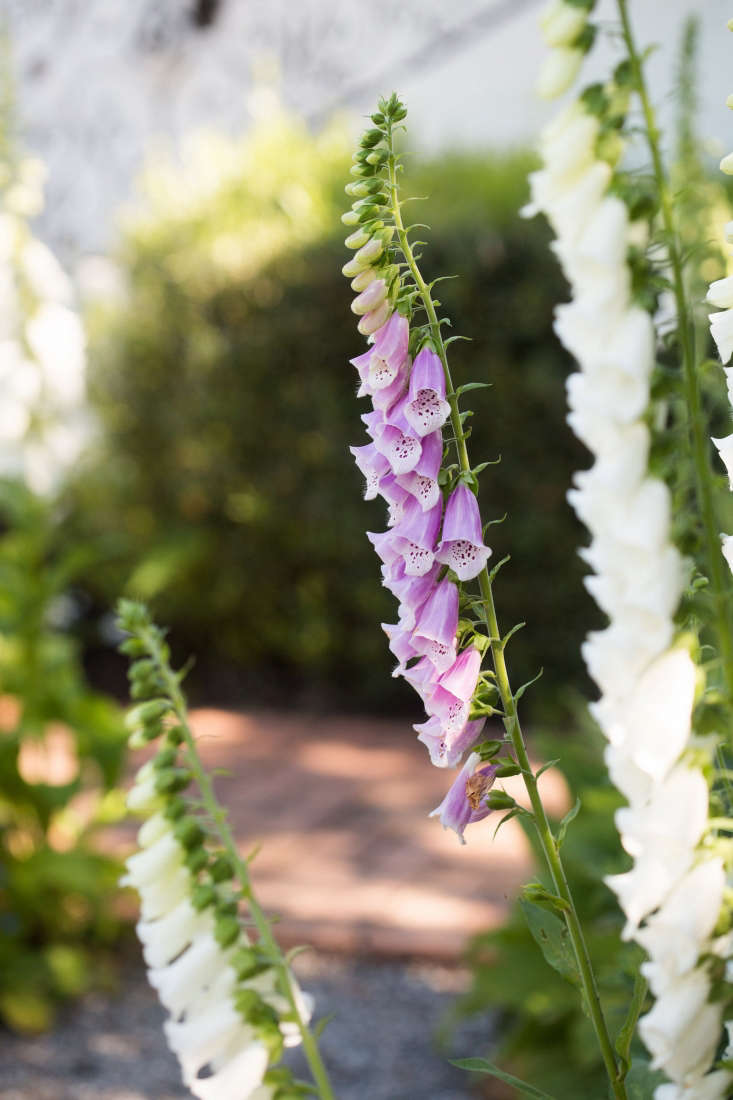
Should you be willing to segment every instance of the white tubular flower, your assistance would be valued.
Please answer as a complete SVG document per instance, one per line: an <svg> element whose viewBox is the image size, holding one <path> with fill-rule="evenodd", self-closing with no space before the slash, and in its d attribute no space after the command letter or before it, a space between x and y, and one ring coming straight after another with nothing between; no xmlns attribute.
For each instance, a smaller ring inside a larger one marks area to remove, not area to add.
<svg viewBox="0 0 733 1100"><path fill-rule="evenodd" d="M188 1086L193 1094L201 1100L242 1100L247 1097L251 1100L270 1100L275 1091L261 1083L268 1064L268 1053L266 1047L260 1042L254 1041L244 1046L226 1061L217 1066L214 1073L208 1077L195 1079L188 1082Z"/></svg>
<svg viewBox="0 0 733 1100"><path fill-rule="evenodd" d="M583 50L565 46L554 49L546 58L542 66L537 83L537 94L544 99L552 99L557 98L570 88L579 73L584 56Z"/></svg>
<svg viewBox="0 0 733 1100"><path fill-rule="evenodd" d="M695 966L699 951L699 944L710 939L722 906L725 881L725 873L721 859L709 859L697 865L679 880L663 904L647 921L645 927L638 932L636 939L655 961L646 965L645 972L654 990L660 989Z"/></svg>
<svg viewBox="0 0 733 1100"><path fill-rule="evenodd" d="M729 486L733 491L733 434L723 438L712 438L712 441L717 449L725 466L729 481Z"/></svg>
<svg viewBox="0 0 733 1100"><path fill-rule="evenodd" d="M555 331L579 365L568 381L569 424L594 455L593 467L576 475L568 499L591 533L591 546L580 552L593 571L585 584L609 619L607 628L589 634L581 651L601 696L590 708L608 742L605 757L611 779L629 802L615 817L622 844L634 861L630 871L607 878L626 917L624 939L636 939L650 955L645 968L657 1001L639 1027L658 1067L675 1083L655 1100L684 1096L720 1096L721 1078L709 1071L721 1032L721 1010L710 1001L711 977L700 960L713 950L712 935L723 904L723 866L701 843L708 827L709 788L703 771L684 757L692 742L692 718L698 672L687 648L675 642L674 617L690 570L671 540L671 497L666 483L649 474L650 433L647 421L656 339L652 318L633 301L628 247L639 235L621 198L609 192L612 167L594 154L599 122L579 102L564 110L541 136L543 167L530 178L532 201L526 213L544 211L557 237L553 247L572 289L572 301L556 309ZM712 286L709 300L727 311L713 316L714 335L733 354L733 280L722 280ZM716 442L733 482L733 436Z"/></svg>
<svg viewBox="0 0 733 1100"><path fill-rule="evenodd" d="M140 920L135 929L143 947L143 954L148 967L159 968L171 962L200 935L211 928L210 918L194 909L188 897L184 897L177 905L158 920L150 921Z"/></svg>
<svg viewBox="0 0 733 1100"><path fill-rule="evenodd" d="M583 29L587 21L587 9L568 3L563 0L551 0L542 13L539 20L542 33L546 43L551 47L565 46L573 42Z"/></svg>

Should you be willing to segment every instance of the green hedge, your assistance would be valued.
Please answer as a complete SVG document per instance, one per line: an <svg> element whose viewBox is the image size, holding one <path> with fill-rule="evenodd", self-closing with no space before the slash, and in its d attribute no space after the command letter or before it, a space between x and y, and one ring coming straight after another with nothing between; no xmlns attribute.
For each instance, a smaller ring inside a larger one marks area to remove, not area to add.
<svg viewBox="0 0 733 1100"><path fill-rule="evenodd" d="M361 500L361 479L346 448L365 441L350 358L364 349L349 309L350 291L339 270L346 257L339 220L348 168L345 150L333 136L325 152L303 133L286 130L268 146L267 190L250 149L213 198L168 208L163 194L152 217L127 231L122 258L130 281L127 300L90 318L92 398L103 428L97 451L79 472L73 491L74 536L105 540L107 565L89 574L88 586L97 601L108 605L120 591L153 600L157 614L171 623L180 644L198 650L204 690L286 703L318 702L372 709L412 705L409 689L389 676L391 662L379 622L394 620L394 603L380 588L378 562L363 532L384 527L382 505ZM494 388L477 393L472 452L475 461L503 457L483 475L482 505L488 517L509 513L508 522L491 530L496 557L513 554L496 587L502 623L530 620L512 645L517 676L530 677L544 665L544 685L533 694L545 704L579 674L578 644L593 615L575 550L584 537L564 500L571 471L588 463L565 425L564 377L570 365L551 333L551 315L563 287L543 226L518 219L529 158L459 156L413 166L406 183L410 194L431 196L410 208L414 218L432 225L423 263L428 275L457 274L440 292L455 331L472 339L452 346L456 380L489 380ZM304 179L311 198L294 211L273 199ZM229 669L230 679L210 680L215 667ZM249 239L260 249L247 263ZM274 244L261 249L269 225Z"/></svg>

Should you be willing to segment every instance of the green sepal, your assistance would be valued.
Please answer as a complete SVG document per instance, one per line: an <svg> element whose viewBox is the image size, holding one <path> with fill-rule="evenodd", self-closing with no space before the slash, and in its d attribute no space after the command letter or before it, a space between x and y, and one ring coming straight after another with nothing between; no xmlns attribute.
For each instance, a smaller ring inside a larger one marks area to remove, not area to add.
<svg viewBox="0 0 733 1100"><path fill-rule="evenodd" d="M192 818L184 818L178 822L174 829L174 835L181 846L188 850L198 847L204 842L206 834L198 822Z"/></svg>
<svg viewBox="0 0 733 1100"><path fill-rule="evenodd" d="M500 752L504 744L504 741L494 740L489 740L479 744L475 749L481 756L482 761L486 761L490 760Z"/></svg>
<svg viewBox="0 0 733 1100"><path fill-rule="evenodd" d="M204 848L199 847L187 852L185 859L185 863L191 873L195 875L204 870L208 862L208 854Z"/></svg>
<svg viewBox="0 0 733 1100"><path fill-rule="evenodd" d="M119 652L126 656L133 657L142 657L146 655L148 651L144 642L140 639L136 637L128 637L118 647Z"/></svg>
<svg viewBox="0 0 733 1100"><path fill-rule="evenodd" d="M231 880L235 874L234 866L231 860L227 855L221 854L213 861L210 870L210 874L213 881L219 883Z"/></svg>
<svg viewBox="0 0 733 1100"><path fill-rule="evenodd" d="M153 767L157 769L162 769L169 768L175 765L177 758L177 751L176 747L168 745L164 745L158 752L153 759Z"/></svg>
<svg viewBox="0 0 733 1100"><path fill-rule="evenodd" d="M490 792L486 801L487 806L492 810L502 810L515 808L517 804L514 798L505 792L500 790Z"/></svg>
<svg viewBox="0 0 733 1100"><path fill-rule="evenodd" d="M192 779L192 774L187 768L167 768L159 771L155 781L155 789L158 794L166 795L175 794L185 789L190 783Z"/></svg>
<svg viewBox="0 0 733 1100"><path fill-rule="evenodd" d="M370 149L377 145L384 137L383 130L376 128L363 132L361 139L361 146L367 149Z"/></svg>
<svg viewBox="0 0 733 1100"><path fill-rule="evenodd" d="M218 899L217 892L211 884L207 883L195 885L191 893L191 904L196 911L200 912L215 905Z"/></svg>
<svg viewBox="0 0 733 1100"><path fill-rule="evenodd" d="M525 900L535 906L556 914L567 912L570 908L569 903L561 897L548 891L541 883L531 882L524 886L522 892Z"/></svg>
<svg viewBox="0 0 733 1100"><path fill-rule="evenodd" d="M167 804L163 812L166 819L172 821L177 821L187 812L188 808L187 804L183 798L172 798Z"/></svg>
<svg viewBox="0 0 733 1100"><path fill-rule="evenodd" d="M226 948L232 946L236 941L240 934L241 930L239 922L235 916L225 915L217 916L215 922L215 937L217 941L222 948Z"/></svg>
<svg viewBox="0 0 733 1100"><path fill-rule="evenodd" d="M504 778L514 776L521 773L521 768L515 762L510 764L504 765L498 767L495 774L497 778Z"/></svg>

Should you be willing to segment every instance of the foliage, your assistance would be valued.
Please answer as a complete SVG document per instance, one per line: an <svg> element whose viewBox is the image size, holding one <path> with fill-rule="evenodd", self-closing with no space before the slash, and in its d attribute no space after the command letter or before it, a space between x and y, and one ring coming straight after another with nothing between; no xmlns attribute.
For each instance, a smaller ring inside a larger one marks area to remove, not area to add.
<svg viewBox="0 0 733 1100"><path fill-rule="evenodd" d="M182 645L198 649L200 674L227 660L236 669L239 692L280 701L285 676L291 703L327 689L330 702L361 707L405 705L408 693L388 676L390 658L376 618L390 619L390 602L377 585L377 565L363 529L383 522L377 506L360 501L360 476L345 459L346 448L362 439L348 358L358 353L340 268L347 257L337 227L346 167L346 144L335 130L316 139L282 119L237 144L200 139L185 172L153 171L151 213L128 224L120 257L129 282L127 298L91 316L91 397L103 426L103 437L75 484L73 538L103 539L106 564L89 572L85 584L102 606L119 591L155 601L157 612L173 624ZM519 676L526 679L545 664L545 701L557 682L578 675L578 642L590 616L574 552L581 535L563 499L571 470L583 461L565 426L562 382L568 365L550 333L558 276L542 227L521 223L515 214L524 197L527 157L516 155L501 159L458 155L414 167L408 186L431 199L409 208L413 218L436 222L425 264L427 273L461 271L461 279L441 284L441 295L458 331L474 341L455 345L456 378L491 376L493 388L478 403L473 451L479 459L507 456L483 475L488 514L498 517L511 509L511 523L492 529L496 560L511 548L516 561L504 572L502 618L512 622L533 606L533 631L512 644ZM503 414L491 417L494 400Z"/></svg>
<svg viewBox="0 0 733 1100"><path fill-rule="evenodd" d="M500 1050L490 1055L522 1079L542 1086L551 1096L574 1100L606 1095L607 1079L589 1019L583 1011L572 971L560 951L553 962L552 943L541 952L535 941L538 926L561 922L541 908L521 898L505 927L477 936L469 948L469 962L473 972L473 985L460 1010L467 1013L494 1008L499 1010L503 1037ZM605 875L626 869L627 858L620 852L612 815L623 800L606 778L597 734L578 708L577 729L570 735L540 737L537 750L548 759L562 755L561 767L572 790L580 796L581 809L575 821L569 825L561 852L593 962L611 1035L618 1035L624 1022L642 955L640 948L620 940L622 921L614 896L601 881ZM635 1039L632 1051L636 1078L646 1072L643 1050ZM652 1095L648 1081L639 1096ZM528 825L528 836L536 847L535 836Z"/></svg>
<svg viewBox="0 0 733 1100"><path fill-rule="evenodd" d="M70 582L89 566L88 554L59 550L56 519L47 501L33 495L19 483L0 480L0 810L0 1018L20 1030L37 1030L50 1024L57 998L80 991L91 983L94 972L88 951L113 939L119 925L109 906L118 874L116 863L93 847L94 828L122 813L121 796L111 789L119 774L124 742L120 717L113 703L87 688L76 644L61 627L73 608L66 593Z"/></svg>

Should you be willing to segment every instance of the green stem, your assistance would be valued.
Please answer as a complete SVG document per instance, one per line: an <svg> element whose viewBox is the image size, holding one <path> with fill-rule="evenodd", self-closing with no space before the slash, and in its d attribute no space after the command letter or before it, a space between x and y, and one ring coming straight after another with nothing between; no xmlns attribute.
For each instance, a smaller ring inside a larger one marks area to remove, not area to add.
<svg viewBox="0 0 733 1100"><path fill-rule="evenodd" d="M683 365L683 387L687 410L695 475L695 490L704 530L705 553L711 585L715 616L715 624L729 704L733 703L733 637L727 605L730 579L722 553L711 483L709 430L703 414L695 348L695 334L693 316L687 302L683 265L668 178L663 165L656 122L627 10L627 0L617 0L624 36L645 121L645 129L660 201L660 209L671 266Z"/></svg>
<svg viewBox="0 0 733 1100"><path fill-rule="evenodd" d="M255 897L247 862L240 854L227 820L226 812L216 797L211 778L202 764L188 720L187 705L178 680L163 656L158 639L145 630L140 635L156 663L164 683L166 692L171 700L185 740L191 770L199 788L204 805L215 825L223 846L235 869L261 942L275 962L281 975L283 985L302 1039L303 1049L321 1100L336 1100L315 1038L300 1013L289 967L273 935L270 922Z"/></svg>
<svg viewBox="0 0 733 1100"><path fill-rule="evenodd" d="M532 808L534 823L556 893L564 901L563 914L575 957L585 1000L597 1038L603 1060L616 1100L626 1100L627 1095L623 1079L624 1071L617 1061L606 1023L588 950L558 847L546 814L527 752L518 714L516 700L510 684L494 602L491 579L486 566L479 578L497 685L504 712L504 724L513 746ZM398 193L396 164L390 131L389 138L390 157L388 168L392 210L400 246L427 313L432 340L443 365L452 426L455 437L460 468L463 474L470 473L471 467L456 394L452 381L440 325L430 290L423 278L413 254L402 219Z"/></svg>

